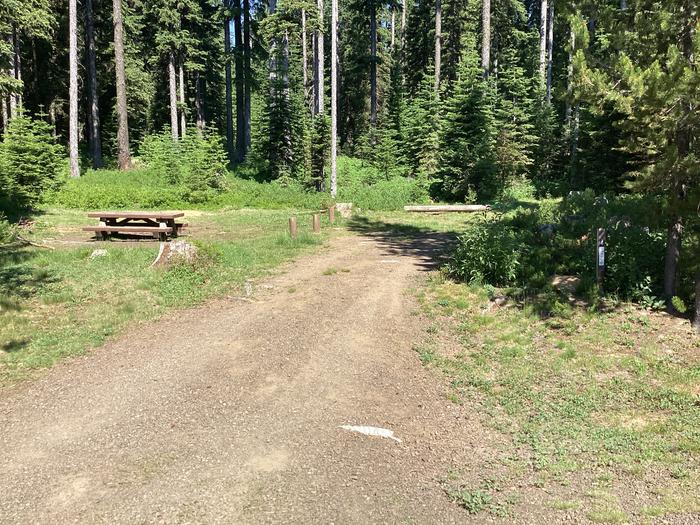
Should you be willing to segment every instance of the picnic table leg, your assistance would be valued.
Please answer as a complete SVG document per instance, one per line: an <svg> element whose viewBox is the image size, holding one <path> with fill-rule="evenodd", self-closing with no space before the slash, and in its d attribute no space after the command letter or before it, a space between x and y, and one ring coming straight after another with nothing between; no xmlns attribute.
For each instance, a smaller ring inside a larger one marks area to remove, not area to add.
<svg viewBox="0 0 700 525"><path fill-rule="evenodd" d="M175 219L172 219L168 220L168 226L172 228L172 237L176 239L179 235L179 231Z"/></svg>
<svg viewBox="0 0 700 525"><path fill-rule="evenodd" d="M165 232L160 232L159 235L159 240L162 242L166 242L167 240L167 233ZM167 223L163 222L160 222L159 224L161 228L167 227Z"/></svg>
<svg viewBox="0 0 700 525"><path fill-rule="evenodd" d="M100 240L105 241L109 240L109 232L103 231L99 232L97 232L96 236L97 240ZM101 218L99 224L100 227L105 227L107 226L109 221L105 218Z"/></svg>

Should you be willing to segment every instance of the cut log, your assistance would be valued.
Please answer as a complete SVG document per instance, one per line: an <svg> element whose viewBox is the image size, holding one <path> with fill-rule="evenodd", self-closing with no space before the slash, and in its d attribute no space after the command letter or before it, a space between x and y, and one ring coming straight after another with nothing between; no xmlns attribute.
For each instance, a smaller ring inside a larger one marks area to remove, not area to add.
<svg viewBox="0 0 700 525"><path fill-rule="evenodd" d="M449 212L459 212L463 213L474 212L485 212L491 210L491 206L487 205L426 205L424 206L405 206L403 211L410 212L444 213Z"/></svg>
<svg viewBox="0 0 700 525"><path fill-rule="evenodd" d="M336 203L335 207L338 212L342 218L347 219L352 217L353 209L353 203Z"/></svg>

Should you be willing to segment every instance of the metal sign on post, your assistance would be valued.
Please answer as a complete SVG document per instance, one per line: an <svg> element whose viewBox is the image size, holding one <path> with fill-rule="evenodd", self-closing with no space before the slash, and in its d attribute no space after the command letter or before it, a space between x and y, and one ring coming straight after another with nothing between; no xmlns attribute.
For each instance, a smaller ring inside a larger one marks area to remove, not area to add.
<svg viewBox="0 0 700 525"><path fill-rule="evenodd" d="M596 255L596 278L599 289L603 288L606 264L606 230L603 228L598 228L597 232Z"/></svg>

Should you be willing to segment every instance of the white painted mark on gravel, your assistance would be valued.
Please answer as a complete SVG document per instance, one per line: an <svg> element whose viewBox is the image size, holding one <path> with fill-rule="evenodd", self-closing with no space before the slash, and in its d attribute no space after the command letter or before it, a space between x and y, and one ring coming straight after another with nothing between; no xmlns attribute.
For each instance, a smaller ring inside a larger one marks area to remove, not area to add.
<svg viewBox="0 0 700 525"><path fill-rule="evenodd" d="M375 427L365 426L342 425L340 428L353 432L355 432L370 436L374 436L381 437L393 440L401 444L401 439L395 437L393 431L387 429Z"/></svg>

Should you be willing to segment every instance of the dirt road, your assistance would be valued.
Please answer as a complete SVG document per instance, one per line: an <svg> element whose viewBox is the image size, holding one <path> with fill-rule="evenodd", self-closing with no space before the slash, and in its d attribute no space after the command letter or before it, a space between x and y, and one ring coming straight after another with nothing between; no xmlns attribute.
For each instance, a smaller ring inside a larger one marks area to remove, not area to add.
<svg viewBox="0 0 700 525"><path fill-rule="evenodd" d="M464 410L444 399L444 387L437 374L423 368L412 348L424 329L410 289L421 282L445 239L429 235L410 242L381 234L336 237L329 248L291 264L279 275L256 286L251 298L228 298L185 312L184 316L144 325L85 357L65 362L37 379L2 392L0 410L0 523L440 523L463 522L467 514L446 497L440 483L452 467L462 467L479 455L483 443ZM402 442L346 431L341 425L368 425L392 430Z"/></svg>

